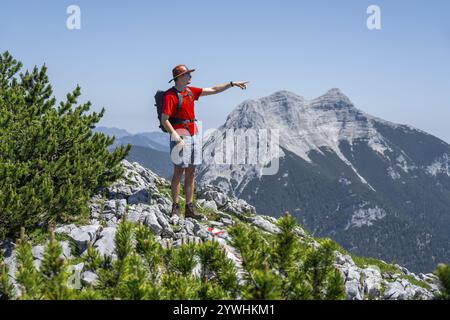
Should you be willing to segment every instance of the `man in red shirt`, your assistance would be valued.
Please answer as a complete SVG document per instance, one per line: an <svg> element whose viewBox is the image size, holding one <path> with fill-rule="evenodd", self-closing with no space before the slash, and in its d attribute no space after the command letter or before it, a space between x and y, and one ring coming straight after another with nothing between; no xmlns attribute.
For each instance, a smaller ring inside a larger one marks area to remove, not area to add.
<svg viewBox="0 0 450 320"><path fill-rule="evenodd" d="M195 108L194 101L198 100L200 96L213 95L224 91L235 86L245 90L248 82L231 82L207 88L200 88L188 86L191 82L191 73L196 69L189 69L184 65L178 65L172 71L173 78L168 82L175 81L175 85L164 95L161 122L161 123L170 135L171 139L170 144L171 158L174 165L174 172L171 185L173 205L172 208L172 215L180 216L180 207L179 203L180 185L182 175L185 174L184 186L186 197L185 217L189 217L201 220L202 216L195 211L193 203L193 195L195 179L195 167L201 163L202 143L195 120ZM178 111L178 97L180 93L183 100L181 108Z"/></svg>

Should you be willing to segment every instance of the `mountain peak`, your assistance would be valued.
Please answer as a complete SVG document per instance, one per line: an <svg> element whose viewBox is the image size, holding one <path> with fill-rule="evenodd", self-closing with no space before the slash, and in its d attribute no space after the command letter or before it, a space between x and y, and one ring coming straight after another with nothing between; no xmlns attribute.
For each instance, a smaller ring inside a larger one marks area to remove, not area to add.
<svg viewBox="0 0 450 320"><path fill-rule="evenodd" d="M315 99L312 100L315 102L342 102L349 105L353 105L353 104L349 98L338 88L331 88L323 95Z"/></svg>
<svg viewBox="0 0 450 320"><path fill-rule="evenodd" d="M329 94L338 94L343 95L342 91L338 88L332 88L328 90L326 94L328 95Z"/></svg>
<svg viewBox="0 0 450 320"><path fill-rule="evenodd" d="M269 97L274 98L286 98L290 97L303 100L304 98L301 96L300 96L293 92L286 90L278 90L270 95Z"/></svg>
<svg viewBox="0 0 450 320"><path fill-rule="evenodd" d="M343 103L350 106L353 106L353 104L349 98L338 88L331 88L324 94L314 99L310 100L313 104L318 103L322 104L325 103ZM301 103L307 101L304 97L295 93L291 91L285 90L278 90L268 96L258 99L258 101L265 103L265 102L284 101L299 102Z"/></svg>
<svg viewBox="0 0 450 320"><path fill-rule="evenodd" d="M225 122L224 127L228 128L232 127L237 128L263 128L268 126L286 129L286 132L300 132L304 133L309 132L306 136L310 137L320 135L317 130L317 126L321 122L316 119L324 119L324 116L328 117L327 125L322 129L327 131L333 128L342 134L341 138L345 140L352 134L342 129L342 118L345 118L348 112L355 114L356 109L350 99L337 88L332 88L323 95L311 100L308 100L301 96L293 92L286 90L280 90L276 91L270 95L254 100L246 100L236 107L230 114ZM315 147L320 139L323 143L319 145L329 145L327 136L319 138L315 138L306 145ZM347 119L348 124L354 124L358 121L349 122L352 117ZM301 153L307 160L308 158L306 154ZM361 130L365 132L368 130Z"/></svg>

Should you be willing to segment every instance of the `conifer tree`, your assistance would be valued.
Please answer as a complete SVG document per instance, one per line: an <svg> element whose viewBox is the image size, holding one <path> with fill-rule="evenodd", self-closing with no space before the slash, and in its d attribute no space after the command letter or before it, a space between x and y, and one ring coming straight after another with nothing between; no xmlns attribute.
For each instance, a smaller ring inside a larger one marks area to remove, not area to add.
<svg viewBox="0 0 450 320"><path fill-rule="evenodd" d="M274 262L277 267L281 275L287 276L294 271L301 257L301 253L297 237L294 232L294 228L297 226L297 222L293 216L286 214L283 218L279 220L278 225L280 228L280 233L278 233L273 241L273 250Z"/></svg>
<svg viewBox="0 0 450 320"><path fill-rule="evenodd" d="M346 295L345 288L345 283L343 278L340 273L337 269L335 269L330 271L327 278L326 293L324 297L325 300L340 300L345 299Z"/></svg>
<svg viewBox="0 0 450 320"><path fill-rule="evenodd" d="M0 300L9 300L13 299L16 295L15 289L11 281L9 273L9 269L7 265L4 261L3 253L0 249Z"/></svg>
<svg viewBox="0 0 450 320"><path fill-rule="evenodd" d="M162 275L161 280L161 296L165 299L169 300L192 299L199 299L199 288L201 287L201 283L198 277L191 276L185 277L177 273L167 272Z"/></svg>
<svg viewBox="0 0 450 320"><path fill-rule="evenodd" d="M134 248L133 243L133 224L124 217L118 227L115 238L115 254L117 255L117 259L111 264L109 268L99 269L99 281L98 288L104 291L107 297L113 298L118 295L118 287L119 283L123 277L123 272L127 266L126 258L131 254Z"/></svg>
<svg viewBox="0 0 450 320"><path fill-rule="evenodd" d="M435 273L438 277L441 285L441 293L435 298L439 299L450 300L450 265L443 264L439 264L435 272Z"/></svg>
<svg viewBox="0 0 450 320"><path fill-rule="evenodd" d="M231 229L230 233L233 237L232 243L240 252L245 273L246 284L243 289L243 296L248 299L343 299L345 291L342 277L334 266L334 251L331 243L326 241L318 248L305 247L300 244L299 238L294 232L297 224L291 215L287 214L278 220L280 231L277 235L273 236L241 223Z"/></svg>
<svg viewBox="0 0 450 320"><path fill-rule="evenodd" d="M85 262L84 268L87 270L94 272L104 264L104 260L101 256L99 252L94 248L90 242L89 242L87 247L86 254L84 258L84 264Z"/></svg>
<svg viewBox="0 0 450 320"><path fill-rule="evenodd" d="M16 247L16 257L18 266L17 267L16 279L20 287L21 299L29 299L38 300L43 298L42 287L43 279L34 264L34 260L32 252L32 247L30 243L26 238L23 227L21 230L21 235L20 239L18 239Z"/></svg>
<svg viewBox="0 0 450 320"><path fill-rule="evenodd" d="M344 284L340 274L333 264L333 247L331 242L324 240L318 248L302 244L295 232L296 224L288 214L279 221L280 232L274 235L267 233L256 227L240 223L230 229L233 244L238 250L241 257L243 272L243 282L238 281L236 266L228 257L224 248L216 241L207 241L197 244L181 242L177 248L168 243L163 249L149 229L142 224L136 225L123 219L120 223L116 235L115 242L117 259L102 257L89 243L86 255L75 259L83 258L85 269L96 273L99 277L97 284L91 285L84 283L81 288L71 288L68 284L68 264L62 255L62 247L55 239L52 232L39 270L36 269L31 245L23 233L17 243L17 254L18 270L16 274L20 299L242 299L344 299ZM8 271L0 261L0 294L2 298L15 298L13 288L5 275Z"/></svg>
<svg viewBox="0 0 450 320"><path fill-rule="evenodd" d="M209 288L208 294L216 296L221 295L222 299L227 298L235 299L239 292L240 288L236 274L237 270L231 260L229 260L223 248L222 249L217 241L208 241L198 245L197 250L201 266L201 278L204 283L211 283L212 280L217 286L213 285Z"/></svg>
<svg viewBox="0 0 450 320"><path fill-rule="evenodd" d="M179 248L169 248L165 250L166 263L170 272L176 273L186 277L191 275L192 272L197 263L196 259L195 250L195 245L191 244L187 244Z"/></svg>
<svg viewBox="0 0 450 320"><path fill-rule="evenodd" d="M153 295L153 287L148 278L148 271L141 256L135 253L128 254L123 262L123 266L117 289L117 295L122 299L140 300L145 299L150 299Z"/></svg>
<svg viewBox="0 0 450 320"><path fill-rule="evenodd" d="M65 259L62 255L62 248L59 242L55 238L53 231L51 230L49 242L46 245L40 269L40 273L44 283L43 288L43 294L45 299L54 300L66 300L72 298L72 291L68 286L68 279L67 264Z"/></svg>
<svg viewBox="0 0 450 320"><path fill-rule="evenodd" d="M57 105L47 74L46 65L19 74L22 64L13 58L9 53L0 54L0 208L2 208L2 219L0 219L0 240L6 236L17 236L22 225L30 230L39 225L44 228L50 222L66 222L88 216L87 200L100 188L107 186L121 176L123 172L120 162L128 153L131 146L117 148L111 153L107 148L114 143L114 138L92 130L104 115L105 109L87 114L91 106L90 101L77 106L81 91L79 86L72 92L67 94L66 99Z"/></svg>
<svg viewBox="0 0 450 320"><path fill-rule="evenodd" d="M314 299L322 299L322 290L325 286L329 273L332 269L334 254L330 246L326 243L316 249L314 247L307 249L306 257L303 266L304 275L310 282L313 288L312 293Z"/></svg>
<svg viewBox="0 0 450 320"><path fill-rule="evenodd" d="M142 255L146 263L147 267L149 271L149 275L152 282L155 282L160 268L162 250L161 245L157 242L153 233L146 227L142 224L140 224L136 231L136 252L141 255Z"/></svg>

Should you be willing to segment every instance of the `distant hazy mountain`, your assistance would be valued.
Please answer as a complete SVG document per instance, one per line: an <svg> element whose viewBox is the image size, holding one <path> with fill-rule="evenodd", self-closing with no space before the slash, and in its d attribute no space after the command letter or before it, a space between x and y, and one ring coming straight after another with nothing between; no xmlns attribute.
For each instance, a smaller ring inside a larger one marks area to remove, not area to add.
<svg viewBox="0 0 450 320"><path fill-rule="evenodd" d="M123 137L131 135L130 133L123 129L121 129L113 127L106 127L100 126L93 129L96 131L104 133L109 136L115 136L117 140Z"/></svg>
<svg viewBox="0 0 450 320"><path fill-rule="evenodd" d="M168 152L169 146L169 136L167 133L155 131L153 132L146 132L140 133L138 134L144 137L145 137L158 144L165 147L167 150Z"/></svg>
<svg viewBox="0 0 450 320"><path fill-rule="evenodd" d="M125 144L123 145L130 144L135 146L139 146L153 149L164 152L169 152L169 139L167 136L167 143L165 144L164 145L154 141L151 139L141 134L136 134L134 135L126 136L116 140L115 145Z"/></svg>
<svg viewBox="0 0 450 320"><path fill-rule="evenodd" d="M169 156L169 137L167 133L159 132L147 132L132 134L123 129L104 127L98 127L93 130L96 131L112 136L116 137L115 143L108 149L113 149L120 145L132 144L132 148L126 159L130 161L135 161L158 174L166 178L171 178L173 170L173 165Z"/></svg>
<svg viewBox="0 0 450 320"><path fill-rule="evenodd" d="M151 170L164 178L171 179L173 172L173 165L170 159L168 152L164 152L145 147L137 146L133 146L129 154L126 158L129 161L133 162L137 162L143 166Z"/></svg>
<svg viewBox="0 0 450 320"><path fill-rule="evenodd" d="M252 165L202 165L198 177L200 185L217 185L229 194L243 198L256 207L258 211L277 217L288 210L316 236L330 236L355 254L378 257L393 262L401 263L416 271L431 271L438 262L450 262L450 145L431 135L407 125L399 125L369 115L356 108L350 100L338 89L332 89L322 96L310 101L289 91L280 91L261 99L244 101L229 116L220 129L225 136L225 130L233 128L278 128L280 132L280 145L282 153L279 173L273 176L261 176L260 167ZM215 145L210 138L206 144Z"/></svg>
<svg viewBox="0 0 450 320"><path fill-rule="evenodd" d="M136 146L146 147L165 152L169 152L169 138L168 134L161 132L147 132L132 134L123 129L103 127L98 127L93 130L105 133L109 136L115 136L116 138L114 145L115 146L123 144L130 144Z"/></svg>

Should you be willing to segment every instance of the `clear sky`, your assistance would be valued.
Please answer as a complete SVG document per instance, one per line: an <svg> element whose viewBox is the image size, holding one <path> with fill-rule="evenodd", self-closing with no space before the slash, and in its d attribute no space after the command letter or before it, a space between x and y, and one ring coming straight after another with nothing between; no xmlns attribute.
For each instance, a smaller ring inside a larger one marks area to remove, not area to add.
<svg viewBox="0 0 450 320"><path fill-rule="evenodd" d="M412 125L450 142L450 1L378 0L240 1L184 1L42 0L36 1L0 0L0 51L8 50L28 68L46 63L56 96L60 99L78 83L82 89L82 101L91 100L94 111L106 106L106 113L100 125L121 127L131 132L152 131L158 128L152 99L156 90L168 88L172 68L179 63L198 69L193 73L192 86L207 87L233 80L251 81L246 92L234 87L222 94L200 98L196 108L197 117L202 119L206 128L220 126L234 107L244 100L262 97L279 90L290 90L310 100L337 86L362 110L390 121ZM381 30L368 30L366 9L371 3L381 7ZM81 30L67 30L67 6L77 4L81 10Z"/></svg>

